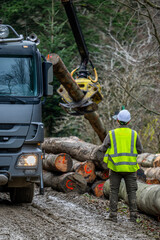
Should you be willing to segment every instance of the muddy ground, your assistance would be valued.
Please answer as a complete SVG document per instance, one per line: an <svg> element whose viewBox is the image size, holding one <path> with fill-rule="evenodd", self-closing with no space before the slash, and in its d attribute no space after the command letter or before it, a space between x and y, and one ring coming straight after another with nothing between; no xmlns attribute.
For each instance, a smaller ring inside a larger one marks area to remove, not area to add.
<svg viewBox="0 0 160 240"><path fill-rule="evenodd" d="M160 239L160 222L153 218L140 213L139 213L138 223L132 223L128 221L128 207L123 202L119 202L118 224L106 220L108 213L108 200L104 199L99 199L91 195L87 194L80 195L76 193L71 193L67 194L54 191L50 188L46 188L44 196L38 194L38 189L35 190L35 196L32 204L23 204L15 205L11 204L8 194L0 193L0 240L73 240L77 239L82 240L97 240L106 239L121 240L119 239L131 240L136 239L147 240Z"/></svg>

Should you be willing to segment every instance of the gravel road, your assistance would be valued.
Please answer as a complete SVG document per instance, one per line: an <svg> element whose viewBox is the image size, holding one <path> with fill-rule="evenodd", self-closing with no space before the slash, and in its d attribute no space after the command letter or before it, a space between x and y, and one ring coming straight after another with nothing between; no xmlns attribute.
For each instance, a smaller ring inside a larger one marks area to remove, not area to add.
<svg viewBox="0 0 160 240"><path fill-rule="evenodd" d="M96 198L87 194L80 195L76 193L69 193L67 194L54 191L50 188L45 188L45 195L38 195L38 189L35 190L35 196L32 204L25 204L13 205L9 200L9 195L0 192L0 240L77 240L75 239L83 240L99 240L103 239L112 240L132 240L136 239L147 240L160 240L160 224L154 219L139 213L140 223L132 223L128 221L128 207L122 202L119 203L118 223L113 223L106 220L108 213L107 214L108 206L108 200Z"/></svg>

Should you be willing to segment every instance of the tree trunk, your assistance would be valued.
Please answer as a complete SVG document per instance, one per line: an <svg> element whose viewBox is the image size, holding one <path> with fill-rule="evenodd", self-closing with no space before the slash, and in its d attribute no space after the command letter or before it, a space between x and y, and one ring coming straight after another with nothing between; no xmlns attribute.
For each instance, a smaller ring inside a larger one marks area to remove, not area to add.
<svg viewBox="0 0 160 240"><path fill-rule="evenodd" d="M48 54L47 60L51 61L53 65L53 68L54 74L58 80L59 80L66 90L71 98L74 100L72 101L78 102L82 100L84 96L84 94L76 82L70 74L60 57L56 54L50 54L49 56ZM84 116L90 123L92 127L99 137L102 143L106 135L106 131L101 120L96 112L92 112L94 113L86 113Z"/></svg>
<svg viewBox="0 0 160 240"><path fill-rule="evenodd" d="M68 172L72 169L72 163L73 165L71 157L67 154L66 153L62 153L57 155L51 154L45 154L45 160L43 162L43 169L49 171Z"/></svg>
<svg viewBox="0 0 160 240"><path fill-rule="evenodd" d="M99 180L101 181L96 181L92 186L91 188L93 192L93 193L96 197L100 197L104 196L103 189L103 188L105 181Z"/></svg>
<svg viewBox="0 0 160 240"><path fill-rule="evenodd" d="M139 209L147 214L148 214L156 216L160 216L160 185L150 185L138 181L137 200L137 206ZM124 181L121 181L119 193L119 197L125 200L126 203L128 203L128 198ZM103 189L104 193L104 195L107 199L109 197L110 189L109 180L107 180L104 185Z"/></svg>
<svg viewBox="0 0 160 240"><path fill-rule="evenodd" d="M43 145L42 143L42 148L48 153L58 154L64 152L62 153L66 153L69 155L73 158L82 162L87 161L92 161L94 162L96 166L100 167L102 169L107 169L107 164L103 162L103 159L98 159L97 156L97 152L100 146L95 145L90 143L85 142L76 137L72 137L66 138L68 137L64 137L60 138L45 138Z"/></svg>
<svg viewBox="0 0 160 240"><path fill-rule="evenodd" d="M158 168L149 168L145 169L144 174L145 172L146 177L149 178L156 179L160 181L160 167L156 167Z"/></svg>
<svg viewBox="0 0 160 240"><path fill-rule="evenodd" d="M69 192L74 192L83 193L86 191L87 187L87 183L84 178L79 174L74 172L67 173L60 175L54 174L50 172L44 171L43 169L43 176L44 186L47 187L51 187L55 190L61 191L66 193Z"/></svg>
<svg viewBox="0 0 160 240"><path fill-rule="evenodd" d="M149 184L160 184L160 181L156 179L152 178L146 178L146 183Z"/></svg>
<svg viewBox="0 0 160 240"><path fill-rule="evenodd" d="M86 161L82 163L82 162L77 161L73 161L73 167L74 171L78 173L83 176L87 183L93 183L96 177L95 170L95 166L93 162L91 161Z"/></svg>
<svg viewBox="0 0 160 240"><path fill-rule="evenodd" d="M137 160L138 164L139 164L143 167L153 167L153 163L155 158L155 154L143 153L145 154L142 154L138 155Z"/></svg>

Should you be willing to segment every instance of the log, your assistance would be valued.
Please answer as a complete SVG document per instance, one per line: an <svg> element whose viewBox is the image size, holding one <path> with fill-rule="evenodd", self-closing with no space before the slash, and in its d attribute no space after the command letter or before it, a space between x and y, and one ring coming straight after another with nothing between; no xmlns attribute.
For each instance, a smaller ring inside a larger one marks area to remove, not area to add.
<svg viewBox="0 0 160 240"><path fill-rule="evenodd" d="M97 181L93 184L91 188L93 193L96 197L100 197L99 198L104 196L103 189L103 188L105 181L100 180L98 181Z"/></svg>
<svg viewBox="0 0 160 240"><path fill-rule="evenodd" d="M82 163L83 162L74 161L74 163L73 167L74 171L78 173L83 176L87 183L93 183L96 178L95 170L95 166L93 162L91 161L86 161Z"/></svg>
<svg viewBox="0 0 160 240"><path fill-rule="evenodd" d="M158 179L156 180L160 181L160 167L156 167L158 168L149 168L145 169L145 171L144 172L147 178Z"/></svg>
<svg viewBox="0 0 160 240"><path fill-rule="evenodd" d="M153 162L155 158L155 154L143 153L145 154L142 154L138 155L137 159L137 163L143 167L153 167Z"/></svg>
<svg viewBox="0 0 160 240"><path fill-rule="evenodd" d="M69 72L61 59L58 55L53 53L48 55L47 60L49 60L53 65L53 70L54 74L64 87L70 96L73 100L73 101L78 102L82 100L84 96L84 93L83 93L78 85ZM91 112L93 113L86 113L84 116L89 122L94 130L97 134L102 143L106 135L106 130L99 116L96 112Z"/></svg>
<svg viewBox="0 0 160 240"><path fill-rule="evenodd" d="M66 193L71 192L85 193L87 188L87 183L83 176L75 172L66 173L61 175L54 174L51 172L50 172L43 170L43 176L44 186L53 188L54 190L61 191Z"/></svg>
<svg viewBox="0 0 160 240"><path fill-rule="evenodd" d="M103 180L107 180L109 177L109 169L107 169L103 171L96 171L96 176Z"/></svg>
<svg viewBox="0 0 160 240"><path fill-rule="evenodd" d="M137 200L137 205L138 209L147 214L149 214L155 216L160 216L160 185L150 185L138 181ZM124 199L127 204L128 202L128 198L127 194L124 180L122 180L120 185L119 196L120 198ZM104 195L107 199L109 197L110 189L110 184L108 179L103 186Z"/></svg>
<svg viewBox="0 0 160 240"><path fill-rule="evenodd" d="M156 179L152 178L146 178L146 183L149 184L160 184L160 181Z"/></svg>
<svg viewBox="0 0 160 240"><path fill-rule="evenodd" d="M43 161L43 169L49 171L67 172L69 172L72 168L73 163L71 158L68 154L64 153L62 153L57 155L51 154L45 154L45 159Z"/></svg>
<svg viewBox="0 0 160 240"><path fill-rule="evenodd" d="M102 169L107 169L107 164L103 162L103 159L98 159L97 156L98 149L101 147L90 143L85 142L76 137L63 137L61 138L45 138L43 143L42 146L46 153L50 153L57 154L62 153L62 152L67 154L71 156L72 158L82 162L87 161L93 161L96 166Z"/></svg>
<svg viewBox="0 0 160 240"><path fill-rule="evenodd" d="M155 157L154 161L153 162L153 167L160 167L160 154L156 154Z"/></svg>

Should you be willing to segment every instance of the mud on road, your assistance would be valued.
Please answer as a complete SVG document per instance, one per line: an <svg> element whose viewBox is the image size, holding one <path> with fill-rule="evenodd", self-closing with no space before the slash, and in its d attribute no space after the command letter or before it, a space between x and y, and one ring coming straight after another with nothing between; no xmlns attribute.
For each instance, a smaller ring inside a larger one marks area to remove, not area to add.
<svg viewBox="0 0 160 240"><path fill-rule="evenodd" d="M118 223L113 223L106 220L108 213L107 214L108 206L108 200L96 198L87 194L80 195L76 193L71 193L67 194L54 191L50 188L45 188L45 196L38 195L38 189L35 190L35 196L32 204L23 204L15 205L11 204L8 194L0 193L0 240L77 240L75 239L83 240L94 240L109 239L118 240L122 239L129 240L137 239L146 240L160 240L160 224L153 218L146 216L143 214L139 213L139 223L132 223L128 221L128 207L122 202L119 203Z"/></svg>

